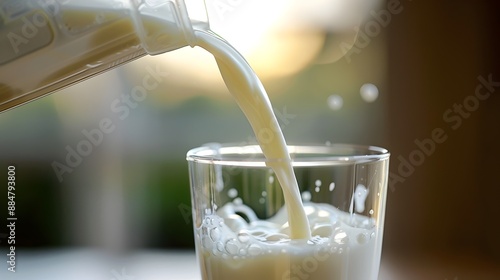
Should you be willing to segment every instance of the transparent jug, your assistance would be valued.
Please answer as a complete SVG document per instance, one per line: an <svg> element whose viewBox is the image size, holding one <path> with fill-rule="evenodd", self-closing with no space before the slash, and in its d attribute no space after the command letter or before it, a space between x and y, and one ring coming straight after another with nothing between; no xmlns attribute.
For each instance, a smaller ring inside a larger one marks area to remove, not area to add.
<svg viewBox="0 0 500 280"><path fill-rule="evenodd" d="M208 30L209 26L204 0L0 0L0 112L27 102L148 54L152 55L166 52L189 45L194 46L194 30Z"/></svg>

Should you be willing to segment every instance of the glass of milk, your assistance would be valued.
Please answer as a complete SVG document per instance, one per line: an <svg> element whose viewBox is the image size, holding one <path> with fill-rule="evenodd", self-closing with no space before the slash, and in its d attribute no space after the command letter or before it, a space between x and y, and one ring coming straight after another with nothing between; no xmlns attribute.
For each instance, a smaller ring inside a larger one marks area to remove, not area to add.
<svg viewBox="0 0 500 280"><path fill-rule="evenodd" d="M203 280L285 280L375 280L378 276L381 255L387 187L388 183L389 153L383 148L342 144L332 144L313 146L288 146L292 162L286 162L276 159L265 159L258 145L228 145L211 144L188 151L187 156L189 166L195 239L197 255ZM298 183L302 209L287 208L284 201L283 188L276 178L274 170L268 166L291 163ZM291 239L288 217L302 212L306 213L310 234L310 239Z"/></svg>

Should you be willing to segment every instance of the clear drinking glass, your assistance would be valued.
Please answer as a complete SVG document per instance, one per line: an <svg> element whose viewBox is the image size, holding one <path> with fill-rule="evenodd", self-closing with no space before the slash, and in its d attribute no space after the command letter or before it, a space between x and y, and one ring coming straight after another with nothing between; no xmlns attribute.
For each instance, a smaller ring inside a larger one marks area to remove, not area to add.
<svg viewBox="0 0 500 280"><path fill-rule="evenodd" d="M380 264L389 166L389 152L383 148L342 144L317 146L288 146L305 211L308 218L312 237L308 240L290 240L282 188L258 146L208 145L189 151L187 155L190 176L194 230L197 254L203 280L286 280L372 280L377 279Z"/></svg>

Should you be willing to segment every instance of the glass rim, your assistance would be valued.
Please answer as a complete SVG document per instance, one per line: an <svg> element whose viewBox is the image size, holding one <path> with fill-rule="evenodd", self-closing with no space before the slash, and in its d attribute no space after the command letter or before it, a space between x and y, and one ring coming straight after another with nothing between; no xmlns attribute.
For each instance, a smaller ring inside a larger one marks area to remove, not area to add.
<svg viewBox="0 0 500 280"><path fill-rule="evenodd" d="M346 165L362 163L374 162L388 159L391 155L387 149L375 146L338 143L332 144L309 144L287 145L291 160L293 166L314 166L337 165ZM219 165L264 167L274 162L283 162L283 159L273 159L265 158L259 145L255 144L230 144L209 143L187 151L186 160L190 162Z"/></svg>

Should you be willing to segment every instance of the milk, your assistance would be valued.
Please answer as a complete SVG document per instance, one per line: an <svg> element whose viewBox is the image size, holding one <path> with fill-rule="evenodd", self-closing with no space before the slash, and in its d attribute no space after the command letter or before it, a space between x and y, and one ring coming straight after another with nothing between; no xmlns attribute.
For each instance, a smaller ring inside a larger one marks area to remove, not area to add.
<svg viewBox="0 0 500 280"><path fill-rule="evenodd" d="M289 222L291 229L291 239L310 239L310 233L308 223L303 210L300 198L298 185L294 175L289 154L286 147L286 143L265 90L259 79L241 55L225 41L212 33L196 31L197 45L201 46L214 55L225 83L250 123L264 154L268 160L268 165L272 167L279 181L283 187L283 191L289 218Z"/></svg>
<svg viewBox="0 0 500 280"><path fill-rule="evenodd" d="M340 211L328 204L304 203L304 209L310 222L310 228L314 237L309 240L298 240L290 239L286 225L288 217L285 209L281 209L272 219L263 221L250 219L250 223L243 222L236 213L246 209L236 199L234 203L229 203L217 211L216 215L209 215L202 221L202 226L195 231L201 241L199 250L202 275L203 280L231 280L235 279L248 280L262 279L269 280L293 279L326 280L363 280L376 279L371 266L378 257L375 248L381 241L382 235L380 230L375 225L374 220L367 217L354 216ZM248 217L256 217L248 207L244 214Z"/></svg>
<svg viewBox="0 0 500 280"><path fill-rule="evenodd" d="M222 39L209 32L196 31L197 44L214 55L223 78L229 90L249 121L266 158L266 164L272 168L281 185L285 201L285 208L270 220L259 221L250 208L242 204L241 199L236 199L220 208L216 213L208 213L200 226L195 230L203 280L279 280L283 279L302 280L368 280L377 278L378 267L370 267L379 264L382 229L377 227L374 219L355 215L354 211L362 213L368 191L363 185L358 185L352 197L349 213L342 212L330 205L307 202L303 205L285 141L264 88L255 74L240 54ZM247 223L237 212L243 212L251 220Z"/></svg>

